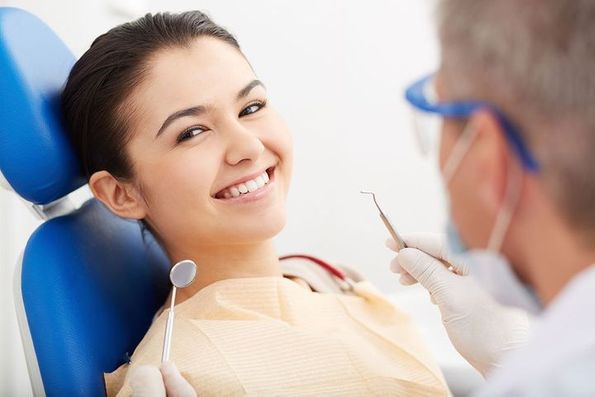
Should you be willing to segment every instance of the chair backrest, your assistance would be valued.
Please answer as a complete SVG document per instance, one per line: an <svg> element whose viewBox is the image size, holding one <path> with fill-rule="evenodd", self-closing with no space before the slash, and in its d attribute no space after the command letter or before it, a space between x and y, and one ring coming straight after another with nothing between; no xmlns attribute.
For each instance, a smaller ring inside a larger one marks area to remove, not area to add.
<svg viewBox="0 0 595 397"><path fill-rule="evenodd" d="M30 237L15 274L15 290L18 317L34 393L38 395L63 396L103 396L105 392L102 374L113 370L126 361L126 354L132 352L148 328L154 313L165 300L168 290L168 261L163 251L148 232L144 234L138 222L121 219L110 213L101 203L91 199L74 212L45 221ZM0 7L0 175L20 197L31 203L42 206L56 202L86 183L63 128L59 108L59 95L75 59L59 38L38 18L20 9Z"/></svg>

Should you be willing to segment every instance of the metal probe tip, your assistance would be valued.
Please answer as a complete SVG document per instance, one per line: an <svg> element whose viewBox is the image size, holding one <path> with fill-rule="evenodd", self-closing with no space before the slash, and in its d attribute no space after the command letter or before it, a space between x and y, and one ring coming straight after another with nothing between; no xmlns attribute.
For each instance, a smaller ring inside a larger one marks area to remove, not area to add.
<svg viewBox="0 0 595 397"><path fill-rule="evenodd" d="M380 213L384 213L383 212L380 207L376 199L375 193L371 191L363 190L361 190L360 193L365 194L373 195L372 196L373 200L376 206Z"/></svg>
<svg viewBox="0 0 595 397"><path fill-rule="evenodd" d="M375 205L379 212L380 217L386 228L389 232L391 236L398 246L399 250L408 246L406 244L403 240L392 225L387 216L382 210L376 199L375 193L371 191L361 190L359 193L372 195L373 200Z"/></svg>

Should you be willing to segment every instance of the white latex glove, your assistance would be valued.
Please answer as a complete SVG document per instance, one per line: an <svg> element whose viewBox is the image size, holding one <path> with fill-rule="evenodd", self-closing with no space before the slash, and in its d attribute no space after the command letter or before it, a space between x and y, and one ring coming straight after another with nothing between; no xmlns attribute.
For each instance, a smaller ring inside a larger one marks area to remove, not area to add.
<svg viewBox="0 0 595 397"><path fill-rule="evenodd" d="M172 362L164 362L159 368L152 365L142 365L134 369L130 377L130 385L133 390L133 396L138 397L197 397L197 394L190 384L186 381Z"/></svg>
<svg viewBox="0 0 595 397"><path fill-rule="evenodd" d="M417 234L404 237L408 248L400 250L391 263L391 271L401 274L400 282L406 286L419 282L430 294L433 302L439 308L444 326L451 341L459 353L475 368L485 376L496 367L507 352L514 350L525 344L529 336L530 327L529 316L525 311L499 304L471 277L465 264L452 263L447 259L444 241L442 235ZM393 240L387 240L387 246L396 252L396 245Z"/></svg>

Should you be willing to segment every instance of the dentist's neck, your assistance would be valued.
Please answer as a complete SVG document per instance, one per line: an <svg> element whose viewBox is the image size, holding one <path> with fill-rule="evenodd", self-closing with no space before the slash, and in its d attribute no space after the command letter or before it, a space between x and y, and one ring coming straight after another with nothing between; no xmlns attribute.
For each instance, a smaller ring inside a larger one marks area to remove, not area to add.
<svg viewBox="0 0 595 397"><path fill-rule="evenodd" d="M532 248L523 254L526 267L525 271L526 277L535 288L542 301L547 305L551 303L573 278L595 263L595 249L587 247L574 236L570 236L550 226L542 226L542 230L550 230L541 234L541 240L533 239Z"/></svg>
<svg viewBox="0 0 595 397"><path fill-rule="evenodd" d="M218 281L234 278L267 277L281 277L282 275L277 254L272 239L252 244L206 246L197 248L196 254L182 253L173 256L175 261L191 258L197 263L197 277L191 286L177 291L176 304L189 298L201 289Z"/></svg>
<svg viewBox="0 0 595 397"><path fill-rule="evenodd" d="M531 200L519 210L518 217L522 226L515 228L509 236L510 260L520 266L516 270L523 279L532 285L543 302L547 305L552 302L573 278L595 263L595 244L587 243L585 239L565 221L550 200L544 199L543 195L532 192Z"/></svg>

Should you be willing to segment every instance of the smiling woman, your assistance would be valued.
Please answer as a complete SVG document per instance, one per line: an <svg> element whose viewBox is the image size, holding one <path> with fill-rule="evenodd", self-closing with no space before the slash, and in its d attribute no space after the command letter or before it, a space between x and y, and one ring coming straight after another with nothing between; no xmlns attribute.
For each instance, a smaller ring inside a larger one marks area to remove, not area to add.
<svg viewBox="0 0 595 397"><path fill-rule="evenodd" d="M287 127L268 102L265 87L241 52L235 38L198 11L177 14L149 14L139 20L116 27L98 38L73 68L62 97L65 120L95 196L120 217L142 220L161 242L172 263L191 258L198 264L198 278L190 287L179 291L171 358L200 395L448 395L444 381L410 320L365 282L359 281L346 293L341 283L308 261L281 264L272 241L285 225L285 203L292 172L292 143ZM105 376L108 394L131 395L129 368L144 364L159 364L165 317L161 312L132 357L132 362Z"/></svg>

